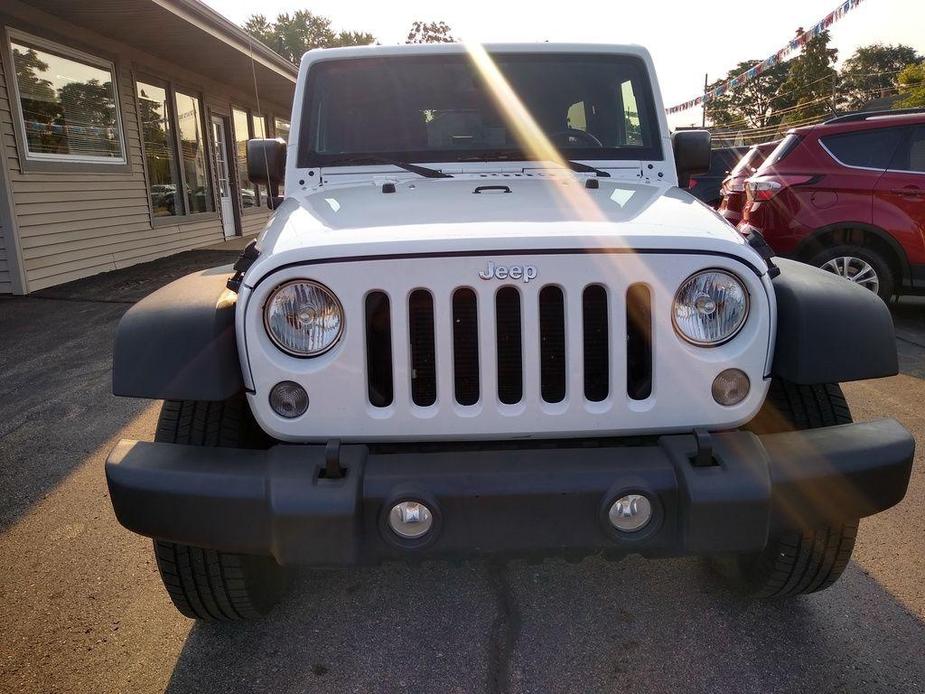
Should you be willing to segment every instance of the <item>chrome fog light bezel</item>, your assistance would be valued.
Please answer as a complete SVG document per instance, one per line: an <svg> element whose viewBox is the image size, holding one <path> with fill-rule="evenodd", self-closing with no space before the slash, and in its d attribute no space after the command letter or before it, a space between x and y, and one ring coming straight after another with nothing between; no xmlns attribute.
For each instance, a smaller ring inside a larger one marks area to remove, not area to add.
<svg viewBox="0 0 925 694"><path fill-rule="evenodd" d="M302 278L285 281L273 289L263 304L262 313L262 320L265 332L272 343L281 351L291 356L299 358L314 358L325 354L334 348L341 340L345 330L346 318L343 306L335 293L329 288L323 284L314 280ZM322 292L336 308L340 318L339 326L335 335L325 347L314 351L304 352L294 350L282 342L272 329L270 323L270 313L273 307L273 302L282 291L295 285L308 285Z"/></svg>
<svg viewBox="0 0 925 694"><path fill-rule="evenodd" d="M652 522L655 512L655 506L647 495L637 492L631 492L614 499L608 510L608 520L615 530L621 533L633 534L642 531Z"/></svg>
<svg viewBox="0 0 925 694"><path fill-rule="evenodd" d="M406 541L419 541L432 532L435 524L435 515L432 509L423 501L416 499L405 499L392 505L387 516L389 528L399 539Z"/></svg>

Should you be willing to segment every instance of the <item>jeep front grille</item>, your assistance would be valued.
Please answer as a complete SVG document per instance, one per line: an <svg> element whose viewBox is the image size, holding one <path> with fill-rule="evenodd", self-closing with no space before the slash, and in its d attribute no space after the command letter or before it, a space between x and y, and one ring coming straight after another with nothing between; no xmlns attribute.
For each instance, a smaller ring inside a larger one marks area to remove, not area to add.
<svg viewBox="0 0 925 694"><path fill-rule="evenodd" d="M451 369L452 397L461 406L473 406L483 399L485 379L480 372L479 349L492 348L496 357L495 398L504 405L515 405L523 400L525 379L539 379L539 395L546 404L562 403L568 396L568 373L572 360L580 360L585 400L599 403L609 396L611 368L626 368L627 395L634 400L644 400L652 395L652 312L650 291L644 284L630 284L625 297L625 347L625 367L611 363L613 349L607 288L595 283L582 289L579 316L568 316L566 295L560 286L548 285L526 298L537 305L526 306L520 289L510 286L479 294L470 287L459 287L451 292L452 329L451 354L437 353L436 326L443 324L434 311L434 297L429 290L417 289L407 295L406 326L394 325L388 295L378 291L366 295L366 345L368 401L375 407L387 407L393 403L393 379L399 374L410 379L409 390L412 403L420 408L434 405L443 394L438 392L439 369ZM392 340L406 340L409 369L398 369L392 360ZM493 334L485 335L479 320L479 302L488 301L493 308ZM526 374L524 349L538 350L538 373ZM538 344L524 343L525 321L534 319L538 327ZM569 330L581 333L570 345L581 345L580 356L569 352Z"/></svg>

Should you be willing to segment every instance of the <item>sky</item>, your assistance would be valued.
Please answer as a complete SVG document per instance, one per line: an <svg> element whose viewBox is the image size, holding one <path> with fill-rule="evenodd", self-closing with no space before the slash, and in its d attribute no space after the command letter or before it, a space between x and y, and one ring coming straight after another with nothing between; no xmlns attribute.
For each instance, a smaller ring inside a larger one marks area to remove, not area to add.
<svg viewBox="0 0 925 694"><path fill-rule="evenodd" d="M705 73L712 81L724 75L740 61L764 59L786 44L799 26L809 28L840 4L840 0L778 0L774 3L725 0L609 0L594 3L509 0L359 0L214 0L204 0L209 5L240 25L257 10L272 20L278 13L306 9L331 19L334 29L364 31L374 34L381 44L403 43L413 20L446 21L458 39L483 42L527 42L636 43L647 47L653 55L666 107L686 101L702 93ZM849 57L858 46L874 43L905 43L925 54L925 0L866 0L831 28L832 45L839 49L839 60ZM670 118L672 126L699 124L702 112L693 109Z"/></svg>

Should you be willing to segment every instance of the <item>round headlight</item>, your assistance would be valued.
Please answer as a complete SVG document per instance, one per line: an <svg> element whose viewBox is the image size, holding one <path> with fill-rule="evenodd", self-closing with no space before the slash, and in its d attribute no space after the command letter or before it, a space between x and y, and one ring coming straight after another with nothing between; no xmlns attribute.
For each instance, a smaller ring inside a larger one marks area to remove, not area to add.
<svg viewBox="0 0 925 694"><path fill-rule="evenodd" d="M330 349L338 340L342 334L344 322L343 310L336 296L324 286L309 280L296 280L276 287L265 306L264 317L267 333L275 344L283 351L296 356L317 356Z"/></svg>
<svg viewBox="0 0 925 694"><path fill-rule="evenodd" d="M708 270L694 274L682 283L675 296L672 318L679 336L691 343L700 346L715 346L723 343L735 336L744 325L749 310L748 293L742 282L732 274L721 270Z"/></svg>

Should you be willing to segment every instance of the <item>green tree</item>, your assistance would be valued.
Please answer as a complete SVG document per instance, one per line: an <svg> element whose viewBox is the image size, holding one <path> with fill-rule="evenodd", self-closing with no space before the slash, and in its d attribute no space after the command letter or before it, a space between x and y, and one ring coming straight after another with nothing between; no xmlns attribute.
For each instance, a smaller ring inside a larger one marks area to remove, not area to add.
<svg viewBox="0 0 925 694"><path fill-rule="evenodd" d="M413 21L406 40L406 44L441 43L448 43L455 42L457 39L453 37L452 30L449 25L442 21L436 22Z"/></svg>
<svg viewBox="0 0 925 694"><path fill-rule="evenodd" d="M925 107L925 63L918 63L920 64L907 66L898 76L898 85L899 91L902 97L896 104L896 108L914 108Z"/></svg>
<svg viewBox="0 0 925 694"><path fill-rule="evenodd" d="M806 121L832 113L837 109L833 99L837 75L833 65L837 57L837 49L829 48L830 35L828 31L824 31L806 42L800 55L789 62L788 76L782 87L783 93L790 94L795 106L782 118L784 124ZM802 34L802 29L798 29L798 34Z"/></svg>
<svg viewBox="0 0 925 694"><path fill-rule="evenodd" d="M878 43L858 48L852 56L846 60L840 74L839 81L840 103L850 110L860 109L869 101L894 94L897 90L899 73L907 66L921 62L922 58L913 47L902 45L885 45Z"/></svg>
<svg viewBox="0 0 925 694"><path fill-rule="evenodd" d="M61 103L66 105L66 113L67 119L70 124L110 127L115 126L115 105L112 95L112 86L110 82L101 83L96 79L92 79L86 82L72 82L58 89L58 99Z"/></svg>
<svg viewBox="0 0 925 694"><path fill-rule="evenodd" d="M281 12L273 23L261 14L252 15L243 26L246 31L279 54L297 65L305 51L315 48L324 48L355 45L366 45L375 42L375 36L365 32L343 31L335 33L331 26L331 20L306 10L298 10L291 14Z"/></svg>
<svg viewBox="0 0 925 694"><path fill-rule="evenodd" d="M777 113L792 104L782 91L782 87L788 76L788 63L780 63L745 83L709 101L706 106L707 117L715 125L721 127L732 127L738 129L763 128L780 124L781 116ZM712 90L721 84L745 72L759 61L752 60L740 63L723 78L708 86L708 90Z"/></svg>

